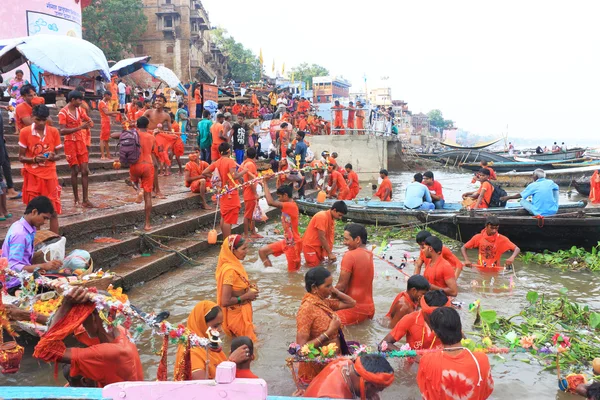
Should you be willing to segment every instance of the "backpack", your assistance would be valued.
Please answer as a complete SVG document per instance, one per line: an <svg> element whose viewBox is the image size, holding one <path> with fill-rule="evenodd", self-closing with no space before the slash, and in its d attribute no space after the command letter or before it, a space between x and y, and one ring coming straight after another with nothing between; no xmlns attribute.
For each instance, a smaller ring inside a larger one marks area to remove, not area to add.
<svg viewBox="0 0 600 400"><path fill-rule="evenodd" d="M119 157L121 164L125 166L135 164L139 159L141 152L140 140L138 132L134 129L128 130L123 130L119 138L119 142L117 146Z"/></svg>
<svg viewBox="0 0 600 400"><path fill-rule="evenodd" d="M490 182L491 186L492 186L493 190L488 207L505 207L507 203L507 201L500 201L500 197L507 196L507 193L501 186L495 185Z"/></svg>

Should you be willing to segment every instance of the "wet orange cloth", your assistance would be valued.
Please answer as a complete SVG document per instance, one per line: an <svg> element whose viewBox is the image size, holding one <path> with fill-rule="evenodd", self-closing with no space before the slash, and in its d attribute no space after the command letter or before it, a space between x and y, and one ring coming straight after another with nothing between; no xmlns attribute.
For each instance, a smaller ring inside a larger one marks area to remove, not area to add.
<svg viewBox="0 0 600 400"><path fill-rule="evenodd" d="M334 113L334 120L333 124L334 128L339 129L343 129L341 130L336 130L334 134L341 135L345 135L343 120L343 107L341 106L333 106L332 109L335 110Z"/></svg>
<svg viewBox="0 0 600 400"><path fill-rule="evenodd" d="M154 185L154 176L155 172L152 157L153 150L155 146L156 141L154 136L146 131L139 130L140 150L140 156L137 162L131 165L130 166L130 178L132 182L136 184L141 181L140 187L147 193L151 193Z"/></svg>
<svg viewBox="0 0 600 400"><path fill-rule="evenodd" d="M447 261L452 265L455 270L463 267L463 264L458 257L457 258L450 249L445 246L442 247L441 257ZM422 249L419 255L419 260L423 261L425 268L429 267L431 260L430 258L426 258Z"/></svg>
<svg viewBox="0 0 600 400"><path fill-rule="evenodd" d="M417 307L417 303L414 303L406 291L399 293L395 298L391 305L386 317L391 318L392 318L392 313L394 308L397 303L401 302L411 307L411 312L412 312L416 311Z"/></svg>
<svg viewBox="0 0 600 400"><path fill-rule="evenodd" d="M250 290L250 285L248 276L246 271L240 260L235 256L230 247L230 239L233 235L224 240L219 256L216 272L217 292L217 301L222 308L223 312L223 329L230 337L247 336L256 343L257 339L254 331L252 302L245 302L227 307L221 306L221 298L224 285L230 285L234 292L246 291Z"/></svg>
<svg viewBox="0 0 600 400"><path fill-rule="evenodd" d="M329 210L317 212L310 221L306 229L302 240L303 244L303 251L307 266L313 267L322 262L325 256L319 238L318 232L321 231L325 233L326 240L331 248L333 248L335 229L335 222Z"/></svg>
<svg viewBox="0 0 600 400"><path fill-rule="evenodd" d="M356 398L348 386L348 384L344 378L344 370L352 365L352 361L347 359L340 359L328 363L325 367L312 381L304 393L303 397L320 398L347 399Z"/></svg>
<svg viewBox="0 0 600 400"><path fill-rule="evenodd" d="M347 184L342 174L339 171L335 170L330 173L331 181L336 183L335 191L332 191L331 195L336 197L340 200L349 200L350 192Z"/></svg>
<svg viewBox="0 0 600 400"><path fill-rule="evenodd" d="M392 337L397 341L406 336L406 342L410 345L411 349L429 349L442 346L441 341L437 340L435 333L424 320L423 310L419 310L406 315L398 322L391 332Z"/></svg>
<svg viewBox="0 0 600 400"><path fill-rule="evenodd" d="M15 107L15 113L14 115L16 126L19 131L25 127L25 125L23 121L24 118L33 116L32 115L32 106L25 102L21 103Z"/></svg>
<svg viewBox="0 0 600 400"><path fill-rule="evenodd" d="M375 308L373 300L373 284L374 274L373 253L362 246L356 249L348 251L345 253L341 263L341 268L342 272L350 273L351 277L345 293L356 301L356 306L352 308L338 311L337 312L343 325L350 325L357 324L367 319L372 319L375 312Z"/></svg>
<svg viewBox="0 0 600 400"><path fill-rule="evenodd" d="M185 165L184 170L189 172L190 178L201 176L203 171L210 165L206 162L201 160L198 163L190 161ZM198 180L191 183L185 182L184 183L186 187L193 187L195 182L199 182L201 180ZM206 182L206 187L209 187L210 182ZM194 192L193 188L191 192Z"/></svg>
<svg viewBox="0 0 600 400"><path fill-rule="evenodd" d="M501 266L501 258L502 254L508 251L514 251L516 245L510 241L507 237L498 233L492 236L488 236L484 228L480 233L474 236L465 245L466 249L479 248L479 265L486 267L496 267Z"/></svg>
<svg viewBox="0 0 600 400"><path fill-rule="evenodd" d="M285 254L288 267L288 272L294 272L300 269L302 246L302 239L298 231L299 217L299 210L297 204L293 201L283 202L281 209L281 219L284 237L284 240L274 243L269 245L275 257Z"/></svg>
<svg viewBox="0 0 600 400"><path fill-rule="evenodd" d="M356 197L360 191L360 189L358 177L357 173L355 171L351 170L348 174L347 179L349 183L348 185L349 189L349 196L348 200L352 200L356 198Z"/></svg>
<svg viewBox="0 0 600 400"><path fill-rule="evenodd" d="M221 157L218 148L221 143L225 142L225 140L221 139L220 136L224 136L224 125L218 122L214 122L211 127L210 130L212 137L211 155L211 159L213 162L218 160Z"/></svg>
<svg viewBox="0 0 600 400"><path fill-rule="evenodd" d="M109 110L108 104L103 100L98 102L98 107L101 118L101 123L100 140L106 141L110 139L110 134L111 128L110 117L106 114Z"/></svg>
<svg viewBox="0 0 600 400"><path fill-rule="evenodd" d="M255 379L259 379L259 377L252 373L251 370L247 369L236 369L236 378Z"/></svg>
<svg viewBox="0 0 600 400"><path fill-rule="evenodd" d="M158 158L160 162L170 166L171 162L168 155L169 149L172 148L175 141L175 135L165 132L161 131L155 135L156 144L158 147Z"/></svg>
<svg viewBox="0 0 600 400"><path fill-rule="evenodd" d="M590 191L589 198L591 202L595 204L600 203L600 174L596 171L595 171L590 179Z"/></svg>
<svg viewBox="0 0 600 400"><path fill-rule="evenodd" d="M221 213L224 222L230 224L236 224L241 206L238 190L234 190L229 193L222 195L219 200L219 206ZM236 165L235 161L227 157L223 157L209 165L209 171L212 172L216 169L218 171L221 181L221 187L233 187L237 185L236 181L232 179L231 171L236 169Z"/></svg>
<svg viewBox="0 0 600 400"><path fill-rule="evenodd" d="M477 195L479 195L485 187L485 192L482 200L478 208L481 209L485 209L489 208L489 205L494 189L490 182L488 181L484 181L480 187L477 192ZM475 205L475 203L473 203L473 208ZM476 203L477 199L475 199Z"/></svg>
<svg viewBox="0 0 600 400"><path fill-rule="evenodd" d="M381 201L391 201L392 193L392 184L388 177L385 177L379 187L376 193L375 192L375 196L380 198ZM389 194L384 198L385 188L389 189Z"/></svg>
<svg viewBox="0 0 600 400"><path fill-rule="evenodd" d="M242 162L241 167L249 172L244 175L244 182L248 182L257 177L258 173L256 162L252 159L248 158ZM256 192L256 183L245 186L243 190L243 198L244 202L249 201L253 201L257 199Z"/></svg>
<svg viewBox="0 0 600 400"><path fill-rule="evenodd" d="M452 266L446 259L442 257L438 257L435 264L430 263L425 269L423 276L427 279L429 283L443 289L447 288L446 280L453 278L455 278L455 270Z"/></svg>
<svg viewBox="0 0 600 400"><path fill-rule="evenodd" d="M205 320L205 315L211 311L217 304L211 301L200 301L194 308L188 317L186 327L195 334L200 337L207 338L207 334L208 326ZM207 352L205 348L199 347L191 347L190 353L192 373L198 370L206 371L207 359ZM216 368L222 361L227 361L227 357L221 349L220 351L208 351L209 358L208 363L208 379L214 379L216 375ZM185 345L180 344L178 347L174 373L175 377L180 374L179 368L182 364L185 351Z"/></svg>
<svg viewBox="0 0 600 400"><path fill-rule="evenodd" d="M424 399L449 400L458 399L481 400L488 399L495 387L487 354L480 352L471 353L465 349L464 350L436 352L423 355L420 361L417 377L417 383ZM479 381L481 375L481 383Z"/></svg>

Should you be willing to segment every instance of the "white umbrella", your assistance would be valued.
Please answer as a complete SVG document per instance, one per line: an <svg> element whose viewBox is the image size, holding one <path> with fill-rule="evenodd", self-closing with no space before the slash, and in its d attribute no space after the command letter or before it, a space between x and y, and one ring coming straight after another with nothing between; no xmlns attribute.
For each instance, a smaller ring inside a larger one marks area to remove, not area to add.
<svg viewBox="0 0 600 400"><path fill-rule="evenodd" d="M150 60L151 56L141 56L143 57L126 58L128 59L121 60L112 66L109 70L111 74L116 74L121 77L128 75L142 68L144 64Z"/></svg>
<svg viewBox="0 0 600 400"><path fill-rule="evenodd" d="M186 95L189 93L187 91L173 71L168 68L163 66L159 66L151 64L143 64L143 69L151 75L156 78L164 82L168 87L176 89Z"/></svg>
<svg viewBox="0 0 600 400"><path fill-rule="evenodd" d="M68 77L86 74L97 71L105 80L110 80L109 66L104 53L96 46L85 40L68 36L39 34L32 36L15 39L0 41L0 73L8 72L22 64L27 62L35 65L43 70L55 75Z"/></svg>

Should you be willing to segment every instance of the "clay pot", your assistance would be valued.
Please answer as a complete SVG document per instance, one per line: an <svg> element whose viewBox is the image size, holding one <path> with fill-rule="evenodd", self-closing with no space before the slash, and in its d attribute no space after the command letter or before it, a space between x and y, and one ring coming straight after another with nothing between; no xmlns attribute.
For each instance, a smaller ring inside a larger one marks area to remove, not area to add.
<svg viewBox="0 0 600 400"><path fill-rule="evenodd" d="M218 235L216 230L214 229L213 229L209 231L208 236L208 243L211 244L216 244Z"/></svg>
<svg viewBox="0 0 600 400"><path fill-rule="evenodd" d="M117 160L113 162L113 168L115 169L119 169L121 168L121 164L120 161Z"/></svg>
<svg viewBox="0 0 600 400"><path fill-rule="evenodd" d="M327 196L325 191L320 191L317 196L317 203L321 203L325 202Z"/></svg>
<svg viewBox="0 0 600 400"><path fill-rule="evenodd" d="M18 372L20 365L21 360L23 356L24 351L23 347L19 346L15 341L11 341L3 343L0 347L0 372L3 374L12 374Z"/></svg>

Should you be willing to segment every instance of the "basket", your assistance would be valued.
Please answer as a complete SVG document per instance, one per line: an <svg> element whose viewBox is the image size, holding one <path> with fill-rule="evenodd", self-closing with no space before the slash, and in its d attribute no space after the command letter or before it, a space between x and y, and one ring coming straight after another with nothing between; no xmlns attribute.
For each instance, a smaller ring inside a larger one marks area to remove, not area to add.
<svg viewBox="0 0 600 400"><path fill-rule="evenodd" d="M34 240L34 249L35 251L32 257L32 265L41 264L46 262L44 258L44 253L40 250L46 242L52 241L55 239L60 239L61 236L49 230L37 230Z"/></svg>
<svg viewBox="0 0 600 400"><path fill-rule="evenodd" d="M15 341L11 341L0 344L0 372L3 374L12 374L18 372L23 355L24 351L23 347L18 345Z"/></svg>
<svg viewBox="0 0 600 400"><path fill-rule="evenodd" d="M114 276L113 275L109 276L105 276L101 278L87 280L83 281L79 281L69 282L69 285L87 288L94 287L98 290L102 290L106 291L110 285L113 281Z"/></svg>

